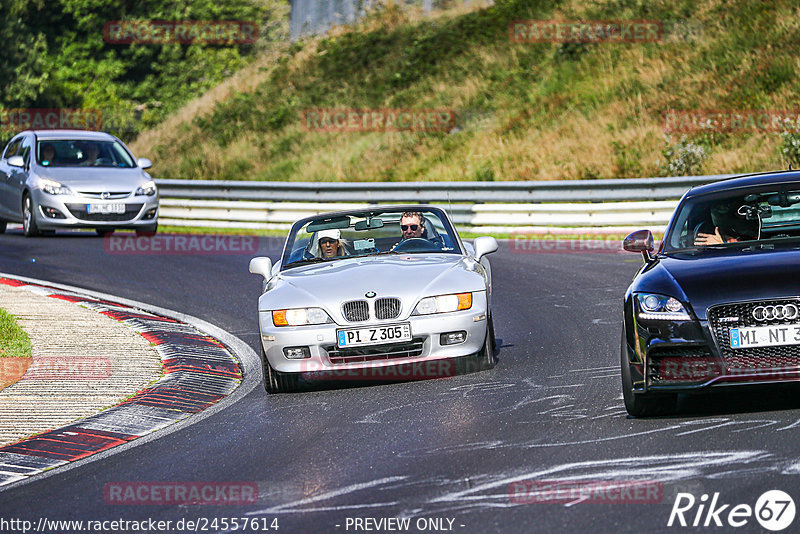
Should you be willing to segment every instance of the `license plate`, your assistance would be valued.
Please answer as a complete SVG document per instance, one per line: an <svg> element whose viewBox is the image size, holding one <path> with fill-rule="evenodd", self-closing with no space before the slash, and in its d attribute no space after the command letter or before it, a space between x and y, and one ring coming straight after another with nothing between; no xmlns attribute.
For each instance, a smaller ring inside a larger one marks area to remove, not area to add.
<svg viewBox="0 0 800 534"><path fill-rule="evenodd" d="M121 214L125 213L125 204L121 203L114 203L110 204L87 204L87 213L92 214Z"/></svg>
<svg viewBox="0 0 800 534"><path fill-rule="evenodd" d="M735 328L730 328L730 346L734 349L788 345L800 345L800 324L786 324L778 325L757 327Z"/></svg>
<svg viewBox="0 0 800 534"><path fill-rule="evenodd" d="M409 323L385 325L380 326L337 330L337 339L339 348L383 344L397 342L411 341L412 338Z"/></svg>

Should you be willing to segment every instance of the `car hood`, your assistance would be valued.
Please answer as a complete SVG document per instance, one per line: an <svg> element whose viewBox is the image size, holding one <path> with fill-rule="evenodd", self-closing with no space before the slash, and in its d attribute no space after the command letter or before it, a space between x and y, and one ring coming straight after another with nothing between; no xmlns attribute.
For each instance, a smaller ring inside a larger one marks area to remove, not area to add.
<svg viewBox="0 0 800 534"><path fill-rule="evenodd" d="M75 191L133 191L149 178L140 168L83 167L56 167L50 168L38 167L35 172L39 177L54 180L68 186Z"/></svg>
<svg viewBox="0 0 800 534"><path fill-rule="evenodd" d="M483 276L477 271L478 267L473 260L457 254L400 254L402 255L371 256L339 260L331 262L298 267L281 272L270 280L266 292L259 300L259 310L268 310L296 307L319 306L329 311L335 319L339 318L341 303L349 300L364 299L367 292L375 292L377 297L399 297L402 302L401 317L410 314L417 302L424 297L466 291L481 291L486 289Z"/></svg>
<svg viewBox="0 0 800 534"><path fill-rule="evenodd" d="M718 303L775 298L800 295L800 277L797 272L800 265L800 250L792 248L781 250L758 250L750 252L733 251L707 254L702 257L696 257L677 255L661 258L652 270L653 281L665 288L670 285L677 286L671 293L685 302L689 302L693 310L701 319L705 319L707 307ZM654 292L671 292L654 289Z"/></svg>

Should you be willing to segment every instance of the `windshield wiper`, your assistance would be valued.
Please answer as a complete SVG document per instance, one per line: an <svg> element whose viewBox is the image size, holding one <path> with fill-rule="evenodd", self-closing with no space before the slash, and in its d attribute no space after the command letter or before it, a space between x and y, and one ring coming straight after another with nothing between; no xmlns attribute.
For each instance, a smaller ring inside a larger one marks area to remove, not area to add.
<svg viewBox="0 0 800 534"><path fill-rule="evenodd" d="M323 258L319 258L315 257L316 258L308 258L297 260L286 265L286 267L298 266L308 264L329 261Z"/></svg>

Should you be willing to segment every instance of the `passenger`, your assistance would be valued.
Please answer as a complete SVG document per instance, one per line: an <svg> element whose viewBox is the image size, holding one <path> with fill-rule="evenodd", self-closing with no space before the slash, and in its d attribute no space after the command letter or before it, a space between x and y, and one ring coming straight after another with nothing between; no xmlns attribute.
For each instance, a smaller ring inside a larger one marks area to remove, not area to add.
<svg viewBox="0 0 800 534"><path fill-rule="evenodd" d="M96 143L87 143L85 150L85 159L79 164L82 166L91 166L96 165L99 154L99 148Z"/></svg>
<svg viewBox="0 0 800 534"><path fill-rule="evenodd" d="M314 257L323 258L330 258L348 255L341 241L341 233L339 229L332 229L319 231L315 236L316 242L316 246L312 247L312 253Z"/></svg>

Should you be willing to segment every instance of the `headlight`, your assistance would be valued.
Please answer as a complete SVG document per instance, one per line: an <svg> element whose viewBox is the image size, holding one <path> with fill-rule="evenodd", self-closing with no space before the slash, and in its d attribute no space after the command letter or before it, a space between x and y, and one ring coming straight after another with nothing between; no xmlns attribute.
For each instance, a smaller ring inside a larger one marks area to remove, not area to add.
<svg viewBox="0 0 800 534"><path fill-rule="evenodd" d="M471 308L472 302L472 293L464 293L444 295L423 298L417 305L414 311L413 315L425 315L430 314L452 312Z"/></svg>
<svg viewBox="0 0 800 534"><path fill-rule="evenodd" d="M639 319L652 320L666 320L675 321L692 320L682 303L673 297L657 294L635 294L638 311L637 315Z"/></svg>
<svg viewBox="0 0 800 534"><path fill-rule="evenodd" d="M150 181L137 188L135 195L140 196L144 195L149 196L153 196L156 192L156 185L154 181Z"/></svg>
<svg viewBox="0 0 800 534"><path fill-rule="evenodd" d="M332 321L328 314L320 308L300 308L296 309L273 310L272 315L273 323L277 326L298 326L320 324L330 323Z"/></svg>
<svg viewBox="0 0 800 534"><path fill-rule="evenodd" d="M41 189L45 192L52 195L69 195L73 193L70 188L56 181L47 179L41 179Z"/></svg>

